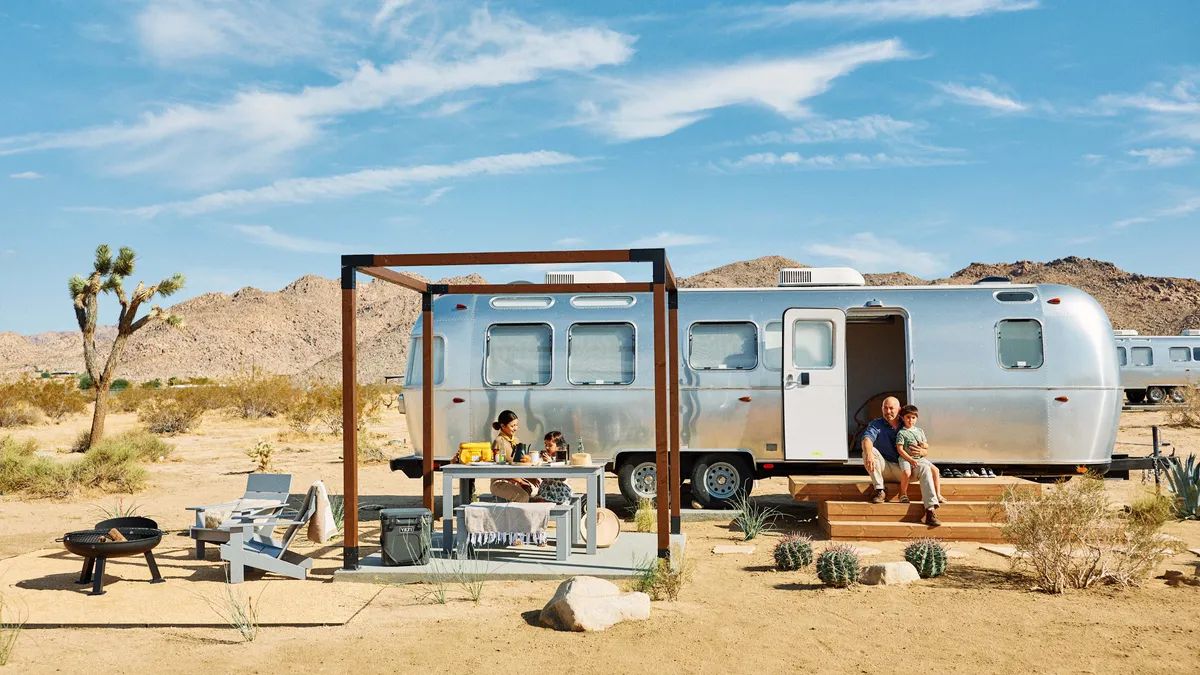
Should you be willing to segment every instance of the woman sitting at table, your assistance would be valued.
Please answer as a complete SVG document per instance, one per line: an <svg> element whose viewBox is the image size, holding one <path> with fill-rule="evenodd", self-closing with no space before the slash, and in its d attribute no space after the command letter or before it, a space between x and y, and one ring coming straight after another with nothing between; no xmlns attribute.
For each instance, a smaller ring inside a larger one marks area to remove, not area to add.
<svg viewBox="0 0 1200 675"><path fill-rule="evenodd" d="M505 463L513 463L515 459L514 454L515 447L519 442L517 436L519 421L517 415L510 410L504 410L499 415L497 421L492 424L497 433L492 445L493 455L503 455ZM536 479L503 478L491 480L490 491L496 497L511 502L529 502L540 482Z"/></svg>

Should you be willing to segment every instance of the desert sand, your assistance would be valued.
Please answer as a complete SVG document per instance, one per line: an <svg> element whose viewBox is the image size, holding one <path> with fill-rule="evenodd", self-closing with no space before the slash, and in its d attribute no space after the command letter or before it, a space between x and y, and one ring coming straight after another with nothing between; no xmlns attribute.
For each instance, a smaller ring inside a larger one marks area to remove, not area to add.
<svg viewBox="0 0 1200 675"><path fill-rule="evenodd" d="M1009 560L962 542L951 547L967 555L953 560L946 576L901 587L823 588L812 571L774 572L770 553L779 533L758 538L753 555L713 555L712 547L740 540L725 521L684 523L693 575L679 602L655 602L650 621L625 623L596 634L562 634L536 626L536 613L556 589L556 582L488 582L478 604L452 583L447 604L432 602L425 587L368 586L330 582L341 558L338 540L322 547L301 541L300 550L319 558L309 581L253 577L236 592L258 599L264 622L339 623L320 627L265 626L253 643L243 643L203 601L223 594L222 571L212 548L206 561L192 561L188 538L169 535L157 551L168 583L151 587L141 562L111 566L106 596L91 599L72 583L79 560L60 552L54 538L96 522L98 505L112 505L117 495L85 495L68 502L22 499L0 496L0 570L21 571L24 578L0 573L0 587L32 621L61 615L67 603L108 603L103 610L84 604L75 621L84 622L106 614L137 617L140 623L169 623L180 616L210 627L104 628L29 628L22 633L6 670L14 673L269 672L446 672L687 673L710 671L738 673L1047 672L1059 673L1200 672L1200 587L1169 587L1156 578L1135 589L1102 588L1050 596L1031 591L1030 579L1008 574ZM278 470L294 474L294 487L320 478L340 493L340 441L329 437L295 438L271 421L247 422L210 414L195 432L167 439L177 446L171 460L151 466L150 488L122 498L173 531L190 525L189 505L221 501L241 492L252 463L243 453L258 437L276 440ZM379 465L361 468L362 503L419 500L420 484ZM754 494L787 511L781 529L816 533L812 506L787 502L785 479L761 480ZM89 421L82 414L58 425L16 429L14 436L37 438L45 452L66 446ZM389 410L375 430L389 455L408 453L403 418ZM1163 422L1159 413L1132 413L1123 417L1121 443L1149 443L1149 426ZM1200 450L1200 431L1165 429L1169 448L1184 454ZM1127 501L1146 487L1139 477L1107 484L1114 501ZM1200 522L1170 523L1166 531L1200 548ZM1182 552L1161 566L1193 574L1200 557ZM902 542L883 542L869 561L901 560ZM377 549L378 524L366 521L360 529L364 555ZM110 433L136 425L134 415L112 415ZM614 480L609 479L610 504L621 507ZM1148 448L1122 445L1119 449L1140 452Z"/></svg>

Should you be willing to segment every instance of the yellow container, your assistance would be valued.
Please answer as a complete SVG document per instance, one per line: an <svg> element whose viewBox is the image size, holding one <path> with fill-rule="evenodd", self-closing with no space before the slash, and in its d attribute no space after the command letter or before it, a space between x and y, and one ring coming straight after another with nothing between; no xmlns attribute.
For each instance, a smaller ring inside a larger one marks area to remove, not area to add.
<svg viewBox="0 0 1200 675"><path fill-rule="evenodd" d="M467 464L480 461L489 462L493 460L493 455L491 444L486 442L469 442L460 444L460 448L459 459L460 463Z"/></svg>

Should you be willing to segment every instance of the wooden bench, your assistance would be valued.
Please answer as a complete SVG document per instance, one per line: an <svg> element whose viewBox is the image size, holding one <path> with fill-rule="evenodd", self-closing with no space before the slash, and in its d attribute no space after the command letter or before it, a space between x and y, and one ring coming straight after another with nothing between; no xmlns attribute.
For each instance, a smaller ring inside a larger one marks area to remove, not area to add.
<svg viewBox="0 0 1200 675"><path fill-rule="evenodd" d="M578 543L580 536L580 527L582 516L581 496L573 495L571 501L565 504L558 504L551 507L550 518L555 524L556 561L566 561L570 553L572 546ZM465 505L455 506L456 532L456 537L461 538L455 549L455 557L461 558L467 556L469 549L468 538L465 523Z"/></svg>

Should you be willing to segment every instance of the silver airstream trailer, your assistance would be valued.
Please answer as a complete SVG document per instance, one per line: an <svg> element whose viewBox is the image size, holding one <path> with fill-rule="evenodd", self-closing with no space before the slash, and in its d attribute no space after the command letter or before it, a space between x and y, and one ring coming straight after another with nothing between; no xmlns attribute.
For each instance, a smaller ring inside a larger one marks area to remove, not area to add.
<svg viewBox="0 0 1200 675"><path fill-rule="evenodd" d="M1156 405L1170 401L1181 402L1188 387L1200 386L1200 330L1184 330L1180 336L1140 336L1137 331L1129 330L1115 330L1117 359L1120 367L1121 382L1129 403L1138 404L1145 402Z"/></svg>
<svg viewBox="0 0 1200 675"><path fill-rule="evenodd" d="M985 466L1021 475L1074 474L1084 466L1103 470L1111 460L1123 400L1109 317L1090 295L1068 286L983 283L971 286L866 287L859 273L845 268L781 270L779 287L679 290L681 473L691 481L693 498L705 507L725 505L760 476L863 472L856 434L878 413L882 399L890 394L920 407L920 423L930 438L932 458L940 465ZM580 443L618 475L621 491L628 500L655 494L655 482L650 295L559 294L543 296L445 296L435 299L435 435L440 465L461 442L491 439L491 423L503 409L520 415L522 440L536 442L549 430L560 430L574 449ZM413 329L406 384L422 383L420 322ZM547 283L620 280L614 272L547 275ZM421 429L422 404L415 396L406 403L409 429ZM391 468L419 473L419 464L396 459Z"/></svg>

